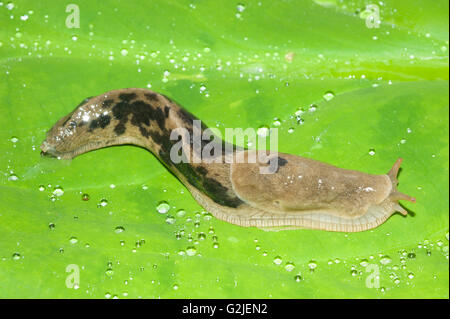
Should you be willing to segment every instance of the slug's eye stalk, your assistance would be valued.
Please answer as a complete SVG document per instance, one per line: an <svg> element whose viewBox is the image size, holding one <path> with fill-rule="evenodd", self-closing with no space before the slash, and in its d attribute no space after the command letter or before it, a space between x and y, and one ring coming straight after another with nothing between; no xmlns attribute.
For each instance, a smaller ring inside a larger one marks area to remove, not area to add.
<svg viewBox="0 0 450 319"><path fill-rule="evenodd" d="M397 190L398 181L397 176L400 169L401 164L403 160L402 158L398 158L391 169L390 170L387 174L390 179L392 183L392 190L389 196L389 200L393 202L394 207L397 211L406 216L408 213L404 208L399 205L398 201L401 200L406 200L415 203L416 201L415 197L410 196L406 194L402 193Z"/></svg>

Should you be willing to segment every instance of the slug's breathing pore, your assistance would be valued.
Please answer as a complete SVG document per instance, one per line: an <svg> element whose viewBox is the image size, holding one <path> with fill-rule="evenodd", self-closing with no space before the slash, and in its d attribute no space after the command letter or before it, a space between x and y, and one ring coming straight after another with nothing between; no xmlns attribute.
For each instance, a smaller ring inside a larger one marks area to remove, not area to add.
<svg viewBox="0 0 450 319"><path fill-rule="evenodd" d="M138 145L151 151L189 190L198 203L220 220L246 227L252 226L267 230L275 230L305 228L347 232L364 231L378 226L396 212L406 215L407 211L398 204L399 199L415 202L415 198L397 191L397 176L402 159L398 159L386 175L374 175L352 170L343 169L314 160L284 153L269 154L264 160L257 156L257 151L243 149L222 141L214 143L221 146L229 146L223 154L215 155L215 161L195 161L196 153L205 151L208 145L202 142L198 144L192 139L171 139L172 131L182 129L191 136L204 133L208 128L204 125L194 125L198 121L194 116L167 97L146 89L131 88L111 91L85 100L66 116L60 119L51 129L41 146L42 154L65 159L70 159L89 151L113 145L126 144ZM173 161L173 148L180 142L184 151L188 151L188 161ZM261 170L270 163L277 163L276 170L271 174L261 174ZM239 156L243 158L257 158L252 162L229 161Z"/></svg>

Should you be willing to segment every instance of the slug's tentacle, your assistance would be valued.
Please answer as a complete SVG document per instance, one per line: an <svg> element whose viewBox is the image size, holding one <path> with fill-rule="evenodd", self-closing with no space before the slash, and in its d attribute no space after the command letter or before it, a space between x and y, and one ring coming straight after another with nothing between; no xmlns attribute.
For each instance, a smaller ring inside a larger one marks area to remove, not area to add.
<svg viewBox="0 0 450 319"><path fill-rule="evenodd" d="M168 97L146 89L131 88L112 91L86 99L70 113L59 120L51 129L41 146L42 154L68 159L93 150L113 145L128 144L138 145L149 150L185 185L200 204L219 219L245 227L256 227L266 230L274 230L304 228L349 232L362 231L376 227L381 224L396 211L406 215L407 211L398 204L399 199L415 202L415 198L397 191L397 176L402 160L398 159L387 175L374 175L340 168L310 159L288 154L276 153L262 159L252 151L245 150L215 138L212 143L196 140L194 136L202 136L208 128L202 123L198 125L195 117ZM222 153L212 155L212 161L197 161L205 151L211 152L211 146L221 146ZM177 161L172 157L181 151L172 152L180 142L186 158ZM276 170L269 174L260 173L270 164L276 163ZM245 162L229 161L238 157L246 159L257 157L257 162ZM172 133L181 129L182 133L177 140L172 138Z"/></svg>

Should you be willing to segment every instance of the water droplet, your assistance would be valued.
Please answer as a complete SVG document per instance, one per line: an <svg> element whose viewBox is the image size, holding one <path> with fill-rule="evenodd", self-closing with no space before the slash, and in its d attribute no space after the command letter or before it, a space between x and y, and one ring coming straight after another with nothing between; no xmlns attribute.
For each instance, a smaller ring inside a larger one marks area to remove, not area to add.
<svg viewBox="0 0 450 319"><path fill-rule="evenodd" d="M292 127L288 129L288 133L291 134L294 132L294 127L293 129Z"/></svg>
<svg viewBox="0 0 450 319"><path fill-rule="evenodd" d="M189 256L193 256L196 255L197 251L195 247L188 247L186 250L186 254Z"/></svg>
<svg viewBox="0 0 450 319"><path fill-rule="evenodd" d="M55 228L55 224L53 223L49 223L49 225L48 226L50 230L53 230Z"/></svg>
<svg viewBox="0 0 450 319"><path fill-rule="evenodd" d="M312 104L311 106L310 104L309 111L309 112L313 112L317 111L318 106L314 104Z"/></svg>
<svg viewBox="0 0 450 319"><path fill-rule="evenodd" d="M15 6L14 3L10 2L8 3L7 3L6 7L8 10L12 10Z"/></svg>
<svg viewBox="0 0 450 319"><path fill-rule="evenodd" d="M367 267L369 264L367 259L362 259L360 263L361 266L363 267Z"/></svg>
<svg viewBox="0 0 450 319"><path fill-rule="evenodd" d="M100 207L104 207L108 205L108 201L107 200L103 198L97 206Z"/></svg>
<svg viewBox="0 0 450 319"><path fill-rule="evenodd" d="M179 216L180 218L185 216L186 215L186 211L182 209L179 209L176 214L178 218Z"/></svg>
<svg viewBox="0 0 450 319"><path fill-rule="evenodd" d="M115 233L121 233L125 231L125 228L122 226L117 226L115 229Z"/></svg>
<svg viewBox="0 0 450 319"><path fill-rule="evenodd" d="M274 264L279 265L282 263L282 258L280 256L276 256L273 261Z"/></svg>
<svg viewBox="0 0 450 319"><path fill-rule="evenodd" d="M313 260L311 260L308 264L308 266L312 272L313 271L317 268L317 263Z"/></svg>
<svg viewBox="0 0 450 319"><path fill-rule="evenodd" d="M158 205L156 209L157 209L157 210L160 214L164 214L168 212L170 209L170 205L165 201L161 201Z"/></svg>
<svg viewBox="0 0 450 319"><path fill-rule="evenodd" d="M332 100L335 96L335 94L333 92L329 91L327 91L323 96L323 98L327 101L328 101Z"/></svg>
<svg viewBox="0 0 450 319"><path fill-rule="evenodd" d="M380 260L380 263L384 265L386 265L392 262L392 259L388 256L387 255L383 256Z"/></svg>
<svg viewBox="0 0 450 319"><path fill-rule="evenodd" d="M10 138L10 140L12 143L16 143L20 140L16 137L14 136Z"/></svg>
<svg viewBox="0 0 450 319"><path fill-rule="evenodd" d="M350 272L352 276L357 276L358 273L357 270L353 269L354 270L350 270L352 271Z"/></svg>
<svg viewBox="0 0 450 319"><path fill-rule="evenodd" d="M219 249L219 243L215 242L214 244L213 242L213 248L217 249L218 247Z"/></svg>
<svg viewBox="0 0 450 319"><path fill-rule="evenodd" d="M54 195L58 197L62 196L64 193L64 191L62 187L58 186L56 186L53 192L53 196Z"/></svg>
<svg viewBox="0 0 450 319"><path fill-rule="evenodd" d="M90 198L89 194L83 194L81 198L82 198L83 201L88 201Z"/></svg>
<svg viewBox="0 0 450 319"><path fill-rule="evenodd" d="M286 271L290 272L291 271L295 269L295 264L291 262L287 262L289 263L286 263L285 267L284 267Z"/></svg>
<svg viewBox="0 0 450 319"><path fill-rule="evenodd" d="M105 273L108 277L112 277L114 274L114 270L112 268L108 268L105 272Z"/></svg>
<svg viewBox="0 0 450 319"><path fill-rule="evenodd" d="M11 174L10 176L9 174L8 180L11 181L17 181L19 179L17 175L15 174Z"/></svg>
<svg viewBox="0 0 450 319"><path fill-rule="evenodd" d="M41 192L45 190L45 186L44 185L40 185L38 189L40 190L38 191L42 191Z"/></svg>
<svg viewBox="0 0 450 319"><path fill-rule="evenodd" d="M270 132L270 131L269 127L264 125L264 126L259 127L257 130L257 135L264 138L268 136L269 136Z"/></svg>
<svg viewBox="0 0 450 319"><path fill-rule="evenodd" d="M414 273L410 272L408 275L409 280L410 279L413 279L414 277Z"/></svg>
<svg viewBox="0 0 450 319"><path fill-rule="evenodd" d="M12 255L12 259L14 260L18 260L22 257L21 256L19 253L15 253Z"/></svg>
<svg viewBox="0 0 450 319"><path fill-rule="evenodd" d="M76 244L78 241L77 237L71 237L69 240L70 243L72 244Z"/></svg>
<svg viewBox="0 0 450 319"><path fill-rule="evenodd" d="M275 118L273 124L275 126L280 126L281 125L281 121L277 118Z"/></svg>
<svg viewBox="0 0 450 319"><path fill-rule="evenodd" d="M377 154L375 152L375 149L370 149L369 151L369 155L373 156L373 155Z"/></svg>
<svg viewBox="0 0 450 319"><path fill-rule="evenodd" d="M165 218L166 223L170 224L174 224L176 221L176 219L172 216L167 216L166 220Z"/></svg>
<svg viewBox="0 0 450 319"><path fill-rule="evenodd" d="M240 3L239 3L236 8L238 12L243 12L245 9L245 5Z"/></svg>
<svg viewBox="0 0 450 319"><path fill-rule="evenodd" d="M173 287L174 290L178 290L179 288L180 287L176 284L174 284Z"/></svg>
<svg viewBox="0 0 450 319"><path fill-rule="evenodd" d="M415 259L416 258L416 254L412 252L410 253L408 253L407 256L409 259Z"/></svg>
<svg viewBox="0 0 450 319"><path fill-rule="evenodd" d="M128 55L128 50L126 49L122 49L120 52L122 56L124 56Z"/></svg>
<svg viewBox="0 0 450 319"><path fill-rule="evenodd" d="M205 240L206 238L206 234L202 232L201 231L198 235L198 239L201 240Z"/></svg>
<svg viewBox="0 0 450 319"><path fill-rule="evenodd" d="M302 279L301 275L296 275L294 278L296 282L300 282Z"/></svg>

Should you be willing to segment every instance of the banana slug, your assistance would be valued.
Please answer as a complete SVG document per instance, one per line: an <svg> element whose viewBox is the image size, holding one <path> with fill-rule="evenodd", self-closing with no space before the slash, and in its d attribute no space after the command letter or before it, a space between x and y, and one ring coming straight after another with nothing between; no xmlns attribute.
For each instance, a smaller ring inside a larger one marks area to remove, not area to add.
<svg viewBox="0 0 450 319"><path fill-rule="evenodd" d="M256 151L248 150L227 143L221 140L217 142L229 150L217 156L213 162L191 161L199 151L206 147L203 142L199 145L192 139L181 139L183 150L193 151L190 156L190 162L171 160L171 149L179 140L171 139L171 131L182 128L192 135L206 131L206 125L193 125L197 118L166 96L146 89L130 88L110 91L84 100L70 113L59 120L48 132L41 146L41 154L66 159L70 159L89 151L113 145L134 144L148 149L186 186L198 203L217 218L230 223L246 227L256 227L266 230L279 230L304 228L346 232L364 231L379 226L395 212L407 215L407 211L398 204L399 199L415 202L415 198L397 191L397 175L402 159L398 159L386 175L375 175L340 168L314 160L284 153L269 154L268 159L278 164L274 174L260 174L262 167L266 167L269 161L259 159L254 162L229 161L239 155L247 158L254 155Z"/></svg>

